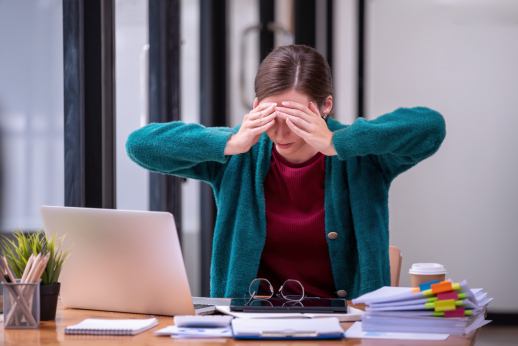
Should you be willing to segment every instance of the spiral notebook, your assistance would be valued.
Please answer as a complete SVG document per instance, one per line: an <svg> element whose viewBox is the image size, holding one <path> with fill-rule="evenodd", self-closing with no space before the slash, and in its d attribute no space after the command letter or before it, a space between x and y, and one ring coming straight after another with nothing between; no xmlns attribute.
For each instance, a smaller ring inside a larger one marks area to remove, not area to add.
<svg viewBox="0 0 518 346"><path fill-rule="evenodd" d="M65 334L78 334L101 335L135 335L154 327L159 324L156 318L151 318L149 319L129 319L119 320L97 319L87 319L78 324L66 327L65 330Z"/></svg>

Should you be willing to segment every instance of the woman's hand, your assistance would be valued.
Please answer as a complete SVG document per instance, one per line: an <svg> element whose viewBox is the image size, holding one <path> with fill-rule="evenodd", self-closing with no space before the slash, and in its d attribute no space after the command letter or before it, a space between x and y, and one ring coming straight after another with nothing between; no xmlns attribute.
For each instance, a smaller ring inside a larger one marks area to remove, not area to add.
<svg viewBox="0 0 518 346"><path fill-rule="evenodd" d="M333 132L328 129L326 122L320 115L319 111L313 103L309 103L309 108L302 104L290 101L282 102L284 107L277 106L276 109L279 113L279 118L285 119L288 126L295 134L301 137L310 145L323 154L329 156L337 155L337 153L332 142Z"/></svg>
<svg viewBox="0 0 518 346"><path fill-rule="evenodd" d="M276 103L267 103L259 105L250 112L249 114L245 115L243 122L237 134L232 135L228 141L224 151L224 155L235 155L248 152L253 145L258 142L262 133L266 132L269 128L275 124L275 119L277 116L275 109Z"/></svg>

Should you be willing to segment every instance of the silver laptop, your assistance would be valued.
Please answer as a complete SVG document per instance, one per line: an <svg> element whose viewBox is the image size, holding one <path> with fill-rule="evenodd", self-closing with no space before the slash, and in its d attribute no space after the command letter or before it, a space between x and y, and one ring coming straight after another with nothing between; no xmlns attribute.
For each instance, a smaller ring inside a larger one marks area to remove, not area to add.
<svg viewBox="0 0 518 346"><path fill-rule="evenodd" d="M43 206L39 209L46 235L65 236L63 250L73 245L70 256L64 265L59 280L61 284L61 299L64 307L161 315L195 315L195 308L191 295L173 215L165 212L124 211L120 210ZM206 314L215 310L215 306L198 304L196 314Z"/></svg>

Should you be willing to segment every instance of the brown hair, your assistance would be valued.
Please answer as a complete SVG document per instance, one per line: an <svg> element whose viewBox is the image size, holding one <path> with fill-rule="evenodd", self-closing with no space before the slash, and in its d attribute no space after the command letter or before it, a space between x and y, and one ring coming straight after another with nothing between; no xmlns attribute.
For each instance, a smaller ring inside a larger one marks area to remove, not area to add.
<svg viewBox="0 0 518 346"><path fill-rule="evenodd" d="M318 109L321 110L325 105L325 100L329 95L333 96L332 78L330 68L324 57L313 48L305 45L291 45L289 46L281 46L272 51L262 62L259 68L256 76L254 85L256 96L260 101L270 96L277 95L293 89L306 94L316 103Z"/></svg>

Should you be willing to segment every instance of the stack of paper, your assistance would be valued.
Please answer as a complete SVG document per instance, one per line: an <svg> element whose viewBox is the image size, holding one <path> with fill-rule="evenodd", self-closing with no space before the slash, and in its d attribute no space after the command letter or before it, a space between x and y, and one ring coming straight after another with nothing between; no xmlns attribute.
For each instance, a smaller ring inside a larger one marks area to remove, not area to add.
<svg viewBox="0 0 518 346"><path fill-rule="evenodd" d="M487 298L487 294L480 289L469 289L466 281L457 284L449 281L437 282L423 284L418 288L396 287L384 287L353 300L354 304L363 303L369 305L366 309L362 324L363 331L382 332L396 332L466 334L490 322L485 319L485 310L492 298Z"/></svg>

